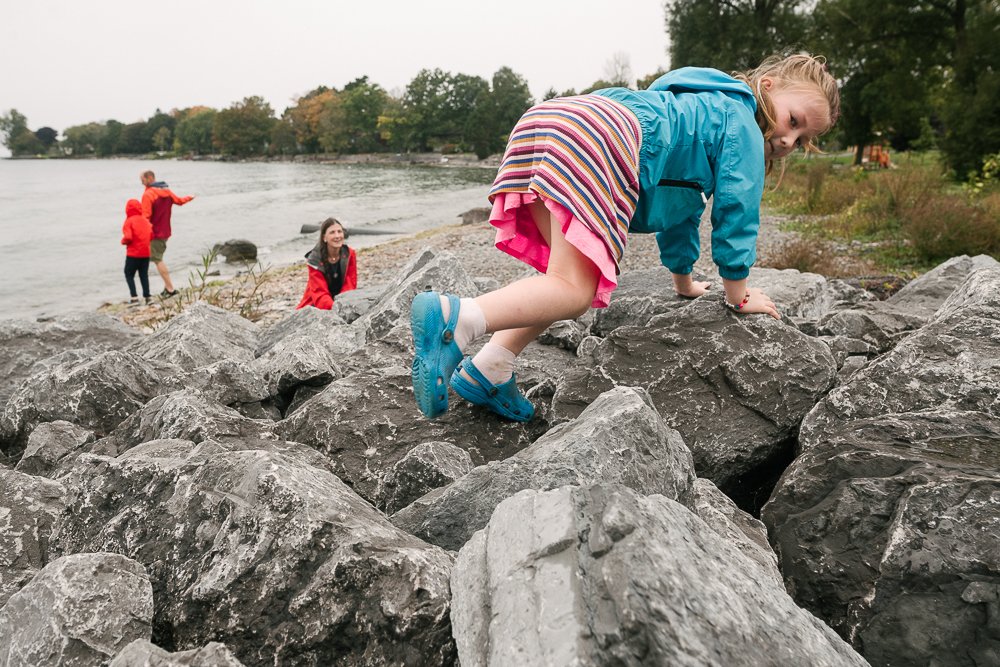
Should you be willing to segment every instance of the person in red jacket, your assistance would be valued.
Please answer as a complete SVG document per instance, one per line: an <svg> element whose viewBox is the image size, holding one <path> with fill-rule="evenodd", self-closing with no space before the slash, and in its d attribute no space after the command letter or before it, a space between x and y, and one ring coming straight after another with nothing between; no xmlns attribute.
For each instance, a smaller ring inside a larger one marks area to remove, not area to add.
<svg viewBox="0 0 1000 667"><path fill-rule="evenodd" d="M152 225L142 214L142 206L138 200L130 199L125 205L126 219L123 224L121 244L126 245L126 258L124 270L126 280L130 293L130 305L139 303L134 277L138 273L145 301L148 303L152 300L149 289L148 272L150 257L150 247L152 232Z"/></svg>
<svg viewBox="0 0 1000 667"><path fill-rule="evenodd" d="M192 200L193 196L182 197L174 194L163 181L156 181L154 171L144 171L141 175L141 181L145 188L142 198L142 214L152 225L153 232L150 257L164 282L164 289L160 297L171 297L177 294L170 277L169 271L163 259L167 240L171 235L171 218L173 204L183 205Z"/></svg>
<svg viewBox="0 0 1000 667"><path fill-rule="evenodd" d="M345 244L346 232L342 224L334 218L328 218L321 226L318 243L306 256L308 271L308 280L303 297L298 305L297 309L309 306L327 310L331 309L336 295L357 288L357 268L355 251Z"/></svg>

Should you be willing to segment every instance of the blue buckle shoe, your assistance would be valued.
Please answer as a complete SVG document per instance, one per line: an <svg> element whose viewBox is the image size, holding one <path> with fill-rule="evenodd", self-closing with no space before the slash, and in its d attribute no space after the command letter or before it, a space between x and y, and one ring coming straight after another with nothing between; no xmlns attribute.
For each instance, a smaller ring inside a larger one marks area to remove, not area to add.
<svg viewBox="0 0 1000 667"><path fill-rule="evenodd" d="M451 387L460 396L471 403L484 406L499 415L512 421L527 422L534 416L534 406L518 389L516 382L516 375L512 375L511 379L495 387L476 367L470 357L465 357L451 377ZM460 374L463 369L476 382L471 382Z"/></svg>
<svg viewBox="0 0 1000 667"><path fill-rule="evenodd" d="M439 293L432 291L426 291L415 295L411 307L411 326L415 351L415 357L412 364L412 380L415 397L420 411L429 418L434 418L447 411L449 381L454 370L463 356L453 338L459 313L460 301L456 295L446 294L450 307L450 316L446 323L443 318Z"/></svg>

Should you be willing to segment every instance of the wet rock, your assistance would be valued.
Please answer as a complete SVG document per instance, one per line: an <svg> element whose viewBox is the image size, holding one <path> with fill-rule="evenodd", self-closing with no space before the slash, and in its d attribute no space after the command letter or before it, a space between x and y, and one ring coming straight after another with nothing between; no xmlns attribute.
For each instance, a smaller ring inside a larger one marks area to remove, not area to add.
<svg viewBox="0 0 1000 667"><path fill-rule="evenodd" d="M0 610L0 653L6 665L21 667L41 665L74 665L99 667L135 639L149 639L153 605L152 589L145 569L135 561L115 553L87 553L65 556L48 564L23 588L12 596Z"/></svg>
<svg viewBox="0 0 1000 667"><path fill-rule="evenodd" d="M280 320L262 330L259 335L259 341L254 355L259 357L267 352L278 343L288 338L304 337L311 338L329 346L340 338L340 333L345 322L343 318L333 311L309 307L294 310Z"/></svg>
<svg viewBox="0 0 1000 667"><path fill-rule="evenodd" d="M258 252L255 244L248 240L244 239L230 239L223 243L214 245L213 251L224 257L227 263L252 263L256 261Z"/></svg>
<svg viewBox="0 0 1000 667"><path fill-rule="evenodd" d="M751 667L797 665L864 665L868 664L819 620L799 608L768 573L680 504L660 495L646 496L613 484L583 487L565 487L548 492L524 491L500 503L488 524L460 552L452 578L453 601L452 620L461 663L465 667L484 665L576 664L725 665Z"/></svg>
<svg viewBox="0 0 1000 667"><path fill-rule="evenodd" d="M468 473L473 467L472 461L467 451L446 442L429 442L418 445L410 451L386 473L376 494L376 505L387 514L391 514L405 507L418 498L434 489L448 485Z"/></svg>
<svg viewBox="0 0 1000 667"><path fill-rule="evenodd" d="M875 665L904 664L969 665L990 664L1000 652L1000 634L992 627L996 602L968 591L1000 586L1000 387L1000 269L974 271L940 307L927 325L903 339L891 352L868 364L821 401L803 421L800 436L801 454L788 469L763 512L786 579L797 600L852 641Z"/></svg>
<svg viewBox="0 0 1000 667"><path fill-rule="evenodd" d="M52 540L60 552L111 550L131 556L149 568L157 602L153 622L153 642L186 649L221 640L246 664L454 664L454 647L448 620L450 556L398 530L333 475L294 456L258 450L217 452L193 447L187 454L173 441L161 455L150 443L116 458L83 456L65 480L73 495Z"/></svg>
<svg viewBox="0 0 1000 667"><path fill-rule="evenodd" d="M709 478L730 495L738 494L742 480L784 458L802 418L834 383L836 364L827 346L765 315L740 316L723 307L720 295L702 297L653 318L644 326L618 326L591 353L592 363L558 377L551 418L556 422L573 418L598 395L615 386L637 386L646 389L667 425L677 429L693 455L698 476Z"/></svg>
<svg viewBox="0 0 1000 667"><path fill-rule="evenodd" d="M198 302L188 307L180 314L154 333L128 348L133 352L147 359L170 363L188 371L223 360L237 360L250 361L257 346L259 334L257 326L236 314L202 302Z"/></svg>
<svg viewBox="0 0 1000 667"><path fill-rule="evenodd" d="M48 546L52 525L65 506L65 488L56 482L15 471L0 468L0 608L10 596L25 585L49 561Z"/></svg>
<svg viewBox="0 0 1000 667"><path fill-rule="evenodd" d="M432 492L390 517L395 525L429 542L456 551L488 522L493 511L503 500L524 489L546 490L574 484L587 484L600 481L623 484L643 494L659 493L675 499L686 498L694 481L691 456L677 432L666 427L644 391L622 387L603 393L575 420L551 430L525 450L508 459L478 467L449 486Z"/></svg>
<svg viewBox="0 0 1000 667"><path fill-rule="evenodd" d="M385 290L384 286L378 285L372 287L363 287L342 293L336 297L333 310L348 323L352 323L369 311L374 304L380 299Z"/></svg>
<svg viewBox="0 0 1000 667"><path fill-rule="evenodd" d="M223 643L211 642L201 648L171 653L145 640L137 639L124 648L111 662L109 667L245 667Z"/></svg>
<svg viewBox="0 0 1000 667"><path fill-rule="evenodd" d="M29 475L47 475L62 458L80 449L95 440L93 432L62 420L39 424L28 436L26 448L14 469Z"/></svg>

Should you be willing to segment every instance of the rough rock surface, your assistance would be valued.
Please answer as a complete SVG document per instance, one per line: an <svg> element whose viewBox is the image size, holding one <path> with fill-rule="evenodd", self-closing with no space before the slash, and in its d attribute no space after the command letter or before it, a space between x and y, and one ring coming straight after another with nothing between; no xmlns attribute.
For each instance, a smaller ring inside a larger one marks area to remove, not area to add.
<svg viewBox="0 0 1000 667"><path fill-rule="evenodd" d="M460 552L452 578L454 631L462 667L577 664L720 665L756 667L863 665L868 664L818 619L796 606L778 582L679 503L658 495L644 497L629 489L609 484L584 487L565 487L549 492L523 491L501 503L483 531L478 532Z"/></svg>
<svg viewBox="0 0 1000 667"><path fill-rule="evenodd" d="M66 363L35 375L11 396L0 419L0 448L9 452L20 452L26 444L27 436L39 423L64 420L93 431L99 437L107 434L162 390L161 378L152 365L128 350L104 352L87 361Z"/></svg>
<svg viewBox="0 0 1000 667"><path fill-rule="evenodd" d="M85 349L89 355L124 347L133 341L142 338L142 334L112 317L95 313L80 314L45 323L19 320L0 320L0 405L4 404L17 386L35 372L37 363L69 350Z"/></svg>
<svg viewBox="0 0 1000 667"><path fill-rule="evenodd" d="M524 489L547 490L569 485L584 485L600 481L625 485L643 494L663 494L674 499L686 499L694 481L694 472L690 454L677 432L665 426L645 391L621 387L602 394L576 419L551 430L526 449L508 459L478 467L449 486L432 492L391 517L395 525L431 543L453 550L461 548L475 532L485 526L494 510L503 500Z"/></svg>
<svg viewBox="0 0 1000 667"><path fill-rule="evenodd" d="M144 358L169 363L188 371L225 359L250 361L257 346L260 333L257 326L236 314L202 302L197 302L148 337L133 344L130 349Z"/></svg>
<svg viewBox="0 0 1000 667"><path fill-rule="evenodd" d="M30 475L46 475L64 457L80 449L95 440L93 432L62 420L40 424L28 436L26 449L14 469Z"/></svg>
<svg viewBox="0 0 1000 667"><path fill-rule="evenodd" d="M136 561L114 553L85 553L66 556L50 563L23 588L12 596L0 610L0 664L11 667L33 667L45 665L101 666L133 640L149 638L153 606L153 593L146 570Z"/></svg>
<svg viewBox="0 0 1000 667"><path fill-rule="evenodd" d="M384 475L376 495L376 506L387 514L391 514L405 507L431 490L448 485L469 472L473 466L471 458L468 452L448 442L426 442L418 445L411 450Z"/></svg>
<svg viewBox="0 0 1000 667"><path fill-rule="evenodd" d="M223 643L211 642L201 648L171 653L145 640L135 640L123 649L111 662L109 667L245 667Z"/></svg>
<svg viewBox="0 0 1000 667"><path fill-rule="evenodd" d="M729 494L739 494L740 479L785 457L803 416L833 385L836 375L835 360L825 344L767 316L739 316L722 307L717 296L703 296L652 318L646 326L622 326L615 329L590 353L594 362L560 379L552 403L554 421L573 418L598 395L615 386L639 386L647 390L666 424L678 430L693 454L698 475L710 479Z"/></svg>
<svg viewBox="0 0 1000 667"><path fill-rule="evenodd" d="M892 351L861 370L819 403L803 421L800 438L802 453L788 469L763 512L790 588L799 602L829 623L877 665L932 664L951 667L1000 664L1000 633L997 592L1000 588L1000 297L1000 268L974 271L943 304L929 324L900 341Z"/></svg>
<svg viewBox="0 0 1000 667"><path fill-rule="evenodd" d="M49 561L48 546L53 524L66 505L65 489L61 484L42 478L15 471L0 469L0 608L10 596L25 585Z"/></svg>
<svg viewBox="0 0 1000 667"><path fill-rule="evenodd" d="M168 650L196 648L210 641L223 641L243 662L254 665L271 664L452 664L454 652L448 619L450 556L402 532L327 471L313 466L295 456L263 451L185 450L169 440L161 453L149 444L115 458L84 455L63 480L73 495L52 540L61 553L104 550L125 554L149 567L156 599L152 641Z"/></svg>

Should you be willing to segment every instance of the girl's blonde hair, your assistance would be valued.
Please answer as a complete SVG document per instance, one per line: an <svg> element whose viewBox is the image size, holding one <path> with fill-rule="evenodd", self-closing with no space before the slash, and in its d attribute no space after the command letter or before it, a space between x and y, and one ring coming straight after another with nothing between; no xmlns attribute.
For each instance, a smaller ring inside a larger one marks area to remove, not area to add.
<svg viewBox="0 0 1000 667"><path fill-rule="evenodd" d="M804 53L787 56L774 55L767 58L756 68L750 71L733 73L734 78L746 82L753 92L757 102L757 121L766 142L772 135L777 122L771 100L771 92L795 90L814 93L826 100L828 107L828 122L821 135L829 130L835 123L840 113L840 96L836 81L827 70L825 57L813 56ZM804 147L805 152L819 152L818 148L811 139ZM775 84L770 91L763 86L763 79L770 79ZM766 162L766 173L770 173L773 167L773 159Z"/></svg>

